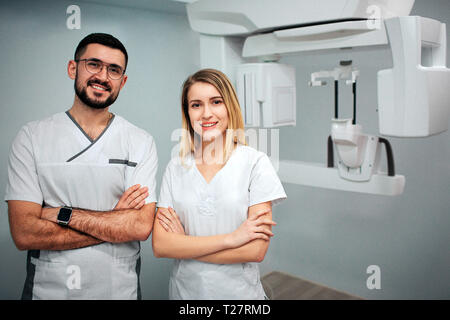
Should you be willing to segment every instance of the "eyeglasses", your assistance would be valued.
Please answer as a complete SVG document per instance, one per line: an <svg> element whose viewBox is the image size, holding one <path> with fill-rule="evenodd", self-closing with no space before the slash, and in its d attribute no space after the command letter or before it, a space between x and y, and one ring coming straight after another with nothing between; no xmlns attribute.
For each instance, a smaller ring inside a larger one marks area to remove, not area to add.
<svg viewBox="0 0 450 320"><path fill-rule="evenodd" d="M115 64L108 64L98 59L90 58L92 59L79 59L74 61L78 62L81 61L85 61L85 67L88 72L94 74L100 73L103 69L103 65L107 67L107 73L109 78L113 80L117 80L121 78L123 75L125 71L122 67Z"/></svg>

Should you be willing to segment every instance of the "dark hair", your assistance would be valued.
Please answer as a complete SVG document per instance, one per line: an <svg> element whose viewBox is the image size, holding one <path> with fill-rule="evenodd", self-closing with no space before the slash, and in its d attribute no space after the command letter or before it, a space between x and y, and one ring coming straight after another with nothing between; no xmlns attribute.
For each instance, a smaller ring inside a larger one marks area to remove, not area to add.
<svg viewBox="0 0 450 320"><path fill-rule="evenodd" d="M74 58L77 61L85 51L88 44L95 43L100 44L111 48L120 50L125 56L125 69L128 61L128 55L126 50L124 46L118 39L113 36L109 34L103 33L92 33L87 36L81 40L77 47L75 51Z"/></svg>

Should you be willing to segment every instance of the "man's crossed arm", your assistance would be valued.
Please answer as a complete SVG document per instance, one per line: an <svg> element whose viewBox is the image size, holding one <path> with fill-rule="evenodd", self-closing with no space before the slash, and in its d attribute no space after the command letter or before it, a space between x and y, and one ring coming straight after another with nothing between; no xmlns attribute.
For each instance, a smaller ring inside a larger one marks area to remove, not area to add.
<svg viewBox="0 0 450 320"><path fill-rule="evenodd" d="M155 203L145 204L145 199L148 195L148 189L136 185L129 188L123 195L113 210L105 212L99 212L80 209L74 209L68 227L63 227L57 224L57 216L60 208L43 208L38 204L26 201L12 200L8 201L8 208L11 233L18 250L29 250L33 249L48 250L66 250L84 247L104 242L112 242L145 241L149 236L152 230L155 210Z"/></svg>

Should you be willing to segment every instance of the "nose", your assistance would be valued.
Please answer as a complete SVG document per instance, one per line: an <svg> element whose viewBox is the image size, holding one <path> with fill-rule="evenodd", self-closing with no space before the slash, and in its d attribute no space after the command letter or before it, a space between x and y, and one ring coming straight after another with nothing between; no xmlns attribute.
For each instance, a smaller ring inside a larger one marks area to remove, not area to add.
<svg viewBox="0 0 450 320"><path fill-rule="evenodd" d="M96 74L97 77L103 80L107 80L108 78L108 74L107 67L104 65L102 65L101 68L101 70L97 73Z"/></svg>
<svg viewBox="0 0 450 320"><path fill-rule="evenodd" d="M203 111L202 118L205 119L210 119L213 115L211 108L211 106L207 103L206 102L204 109L203 107Z"/></svg>

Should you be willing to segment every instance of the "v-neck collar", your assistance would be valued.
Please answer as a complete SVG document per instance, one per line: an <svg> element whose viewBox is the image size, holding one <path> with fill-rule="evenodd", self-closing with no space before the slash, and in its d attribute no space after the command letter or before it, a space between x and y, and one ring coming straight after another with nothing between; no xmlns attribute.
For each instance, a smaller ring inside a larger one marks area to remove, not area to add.
<svg viewBox="0 0 450 320"><path fill-rule="evenodd" d="M104 130L101 133L96 139L92 139L82 128L79 124L72 116L69 111L68 109L65 113L66 113L69 118L77 127L91 143L94 143L99 140L102 136L108 129L112 123L115 117L115 114L112 113L112 117L110 118L108 123Z"/></svg>
<svg viewBox="0 0 450 320"><path fill-rule="evenodd" d="M194 157L192 154L192 158L194 169L201 180L206 186L210 186L216 179L217 181L216 177L220 175L226 168L233 157L235 153L240 146L238 145L232 152L232 153L223 167L218 170L214 175L209 182L208 182L198 168Z"/></svg>
<svg viewBox="0 0 450 320"><path fill-rule="evenodd" d="M70 115L69 111L64 112L66 113L69 118L78 128L84 135L89 141L90 143L87 147L82 150L67 160L67 162L70 162L81 155L94 145L101 138L111 125L116 115L112 113L112 116L107 125L100 135L94 140L90 138L87 134L81 127L74 118Z"/></svg>

